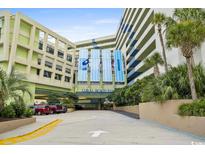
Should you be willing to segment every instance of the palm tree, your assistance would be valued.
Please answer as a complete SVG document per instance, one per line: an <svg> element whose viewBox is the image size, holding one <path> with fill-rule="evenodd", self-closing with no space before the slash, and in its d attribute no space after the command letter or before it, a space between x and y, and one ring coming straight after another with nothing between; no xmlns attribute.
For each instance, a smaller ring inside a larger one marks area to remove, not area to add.
<svg viewBox="0 0 205 154"><path fill-rule="evenodd" d="M184 8L180 9L175 9L174 13L173 15L174 19L171 19L176 23L178 21L180 22L185 21L189 21L189 20L198 22L203 23L205 23L205 11L203 9L199 8ZM191 58L191 62L192 68L195 64L194 62L194 58L192 55ZM169 24L171 24L170 22ZM175 20L177 21L174 21Z"/></svg>
<svg viewBox="0 0 205 154"><path fill-rule="evenodd" d="M204 23L205 21L205 11L203 9L199 8L183 8L181 9L175 9L174 14L173 14L175 19L179 21L185 21L190 20L195 21L199 21Z"/></svg>
<svg viewBox="0 0 205 154"><path fill-rule="evenodd" d="M164 42L162 34L162 27L164 23L165 25L166 17L163 13L156 13L153 18L152 23L157 26L158 34L159 36L162 49L163 58L165 66L165 72L169 71L168 70L168 67L166 55Z"/></svg>
<svg viewBox="0 0 205 154"><path fill-rule="evenodd" d="M179 20L174 23L175 24L170 25L166 32L166 36L167 42L168 47L175 47L180 48L181 51L183 55L186 59L187 66L188 70L188 74L190 85L192 97L193 100L197 99L197 97L195 85L193 75L192 64L191 60L193 56L193 49L200 47L200 46L205 39L205 24L199 21L189 20Z"/></svg>
<svg viewBox="0 0 205 154"><path fill-rule="evenodd" d="M32 93L30 92L28 88L28 84L24 81L25 79L25 77L21 74L19 74L12 68L11 72L8 76L6 73L1 67L0 70L0 111L2 110L7 100L15 100L16 104L18 102L24 102L24 95L25 93L29 94L30 98L32 97Z"/></svg>
<svg viewBox="0 0 205 154"><path fill-rule="evenodd" d="M157 51L156 53L154 53L151 57L146 59L145 61L145 65L150 66L154 66L154 76L157 77L160 75L159 66L158 67L159 64L162 65L164 64L164 62L161 56Z"/></svg>

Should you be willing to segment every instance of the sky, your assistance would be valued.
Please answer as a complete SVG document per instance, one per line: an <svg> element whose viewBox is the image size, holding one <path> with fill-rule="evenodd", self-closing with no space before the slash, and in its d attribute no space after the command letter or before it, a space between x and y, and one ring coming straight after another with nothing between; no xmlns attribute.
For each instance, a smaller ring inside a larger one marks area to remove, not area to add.
<svg viewBox="0 0 205 154"><path fill-rule="evenodd" d="M51 9L47 8L43 9L24 9L19 8L17 9L5 9L10 11L13 13L20 12L33 19L46 27L59 34L74 42L84 40L91 39L108 35L112 35L116 33L123 13L123 9L113 8L104 8L106 9L101 8L97 9L89 8L81 8L55 9ZM6 10L4 9L0 9L1 10Z"/></svg>

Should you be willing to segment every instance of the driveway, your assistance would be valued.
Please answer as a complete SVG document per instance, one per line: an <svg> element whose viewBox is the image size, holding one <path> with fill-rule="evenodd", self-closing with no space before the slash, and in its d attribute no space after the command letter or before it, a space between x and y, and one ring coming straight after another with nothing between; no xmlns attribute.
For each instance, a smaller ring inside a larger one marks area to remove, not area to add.
<svg viewBox="0 0 205 154"><path fill-rule="evenodd" d="M129 117L115 112L109 111L91 111L78 111L70 113L53 115L43 116L37 116L37 123L20 128L7 134L13 135L17 132L22 132L31 130L36 128L38 124L42 124L53 120L58 118L64 120L55 129L44 136L18 144L37 144L41 145L50 144L184 144L201 143L205 143L205 138L204 138L170 128L161 125L156 123L140 119L140 120ZM7 135L3 134L4 138Z"/></svg>

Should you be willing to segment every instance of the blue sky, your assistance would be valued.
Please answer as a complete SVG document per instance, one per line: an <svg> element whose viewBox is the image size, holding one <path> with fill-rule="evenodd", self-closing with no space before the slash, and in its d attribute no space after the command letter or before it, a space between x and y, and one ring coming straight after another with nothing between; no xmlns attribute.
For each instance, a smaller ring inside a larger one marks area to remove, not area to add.
<svg viewBox="0 0 205 154"><path fill-rule="evenodd" d="M84 8L80 8L56 9L23 9L17 8L19 9L7 9L5 10L9 10L13 13L17 12L19 11L35 20L43 25L56 32L67 38L72 41L78 41L83 40L90 39L103 36L115 34L120 21L121 17L123 13L123 9L112 8L108 9L108 8L103 9L99 8L100 9Z"/></svg>

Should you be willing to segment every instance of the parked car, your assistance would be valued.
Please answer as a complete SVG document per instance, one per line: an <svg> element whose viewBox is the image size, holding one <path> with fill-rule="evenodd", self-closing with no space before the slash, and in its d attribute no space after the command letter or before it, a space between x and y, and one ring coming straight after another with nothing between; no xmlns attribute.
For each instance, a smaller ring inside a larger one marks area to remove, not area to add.
<svg viewBox="0 0 205 154"><path fill-rule="evenodd" d="M49 105L51 115L53 113L66 113L67 111L67 106L66 105L58 104L53 104Z"/></svg>
<svg viewBox="0 0 205 154"><path fill-rule="evenodd" d="M44 105L40 104L41 105L34 105L35 110L35 114L40 115L46 114L46 115L50 114L50 107L48 105Z"/></svg>

